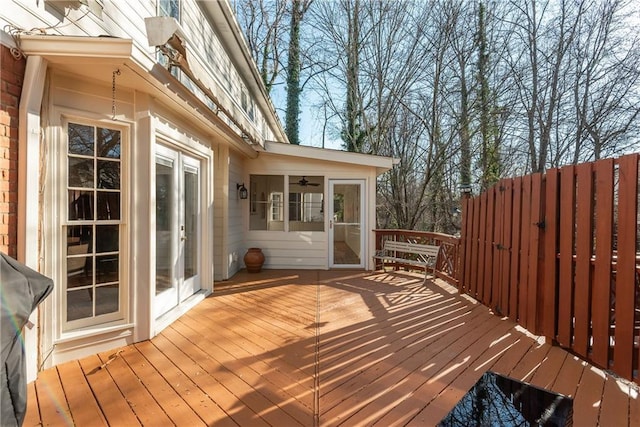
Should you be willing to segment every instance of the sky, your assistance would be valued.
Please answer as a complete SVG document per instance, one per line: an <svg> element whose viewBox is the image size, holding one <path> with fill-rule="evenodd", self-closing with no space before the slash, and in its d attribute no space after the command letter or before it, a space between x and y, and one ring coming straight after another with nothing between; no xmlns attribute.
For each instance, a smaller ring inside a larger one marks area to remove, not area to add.
<svg viewBox="0 0 640 427"><path fill-rule="evenodd" d="M300 132L300 139L301 145L333 149L342 150L342 140L338 138L334 138L330 135L326 135L323 147L322 126L323 120L319 117L318 113L322 114L314 104L318 104L316 97L311 91L303 91L301 101ZM273 86L271 97L280 118L281 122L284 128L285 119L286 93L284 85Z"/></svg>

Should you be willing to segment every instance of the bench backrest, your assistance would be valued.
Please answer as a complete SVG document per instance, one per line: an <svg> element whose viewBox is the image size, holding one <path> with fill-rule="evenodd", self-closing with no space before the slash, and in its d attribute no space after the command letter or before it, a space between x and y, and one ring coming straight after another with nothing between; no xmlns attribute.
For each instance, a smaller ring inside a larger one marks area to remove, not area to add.
<svg viewBox="0 0 640 427"><path fill-rule="evenodd" d="M421 255L428 257L437 257L440 247L435 245L430 245L406 242L395 241L391 240L386 240L384 244L384 251L392 251L410 253Z"/></svg>

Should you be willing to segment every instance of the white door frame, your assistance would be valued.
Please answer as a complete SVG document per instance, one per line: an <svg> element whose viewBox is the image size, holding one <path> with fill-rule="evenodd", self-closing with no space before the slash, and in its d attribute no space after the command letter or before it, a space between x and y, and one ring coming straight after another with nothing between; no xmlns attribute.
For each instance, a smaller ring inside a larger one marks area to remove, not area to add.
<svg viewBox="0 0 640 427"><path fill-rule="evenodd" d="M364 268L367 264L367 238L368 234L366 231L367 227L366 198L366 180L362 179L329 179L328 203L329 221L329 232L328 236L329 256L329 268ZM337 222L334 216L335 208L334 201L335 185L359 185L359 222ZM352 229L359 229L359 256L360 260L359 264L341 264L335 262L335 248L334 243L336 228L342 227Z"/></svg>
<svg viewBox="0 0 640 427"><path fill-rule="evenodd" d="M154 161L157 167L159 157L173 164L172 181L173 185L172 206L172 218L174 222L171 226L168 237L170 248L170 254L167 260L170 266L169 278L171 282L171 287L160 294L156 295L158 279L156 274L152 290L154 301L153 317L157 319L177 308L184 301L202 288L202 242L200 238L205 217L202 207L203 200L202 183L203 177L201 164L203 160L177 149L158 144L156 147ZM199 238L195 251L196 259L195 264L198 270L197 274L185 280L184 276L185 266L185 253L187 237L185 233L185 184L184 174L187 169L196 171L198 176L197 191L198 203L195 208L197 215L195 235ZM159 238L156 227L156 243ZM156 253L156 259L160 255Z"/></svg>

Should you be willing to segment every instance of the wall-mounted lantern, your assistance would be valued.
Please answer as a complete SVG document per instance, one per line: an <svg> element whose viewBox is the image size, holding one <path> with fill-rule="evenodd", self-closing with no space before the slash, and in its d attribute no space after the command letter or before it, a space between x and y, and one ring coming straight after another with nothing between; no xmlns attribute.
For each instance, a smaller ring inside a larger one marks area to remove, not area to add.
<svg viewBox="0 0 640 427"><path fill-rule="evenodd" d="M237 182L236 186L238 193L239 198L243 200L248 198L248 191L244 184L245 183L239 184Z"/></svg>

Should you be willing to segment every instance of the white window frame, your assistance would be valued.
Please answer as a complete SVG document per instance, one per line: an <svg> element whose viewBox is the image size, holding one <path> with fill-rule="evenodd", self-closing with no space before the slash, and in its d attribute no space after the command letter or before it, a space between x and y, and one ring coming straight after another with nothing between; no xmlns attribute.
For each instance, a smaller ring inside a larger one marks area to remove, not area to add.
<svg viewBox="0 0 640 427"><path fill-rule="evenodd" d="M116 326L129 324L130 300L128 262L128 226L129 213L128 204L129 186L128 157L130 142L130 126L109 121L95 120L83 117L64 115L61 121L61 136L59 156L59 173L60 203L58 209L60 222L57 228L59 235L60 279L58 284L60 301L56 315L58 328L57 337L61 339L74 336L79 332L98 331ZM119 131L121 140L120 163L120 220L91 220L69 221L67 201L68 192L68 127L70 123L94 127L108 128ZM119 225L118 269L119 273L118 283L119 289L119 308L116 312L69 321L66 320L67 304L67 231L70 226L91 224L108 225Z"/></svg>
<svg viewBox="0 0 640 427"><path fill-rule="evenodd" d="M284 192L272 192L270 195L270 221L274 222L277 221L283 221L283 206Z"/></svg>

